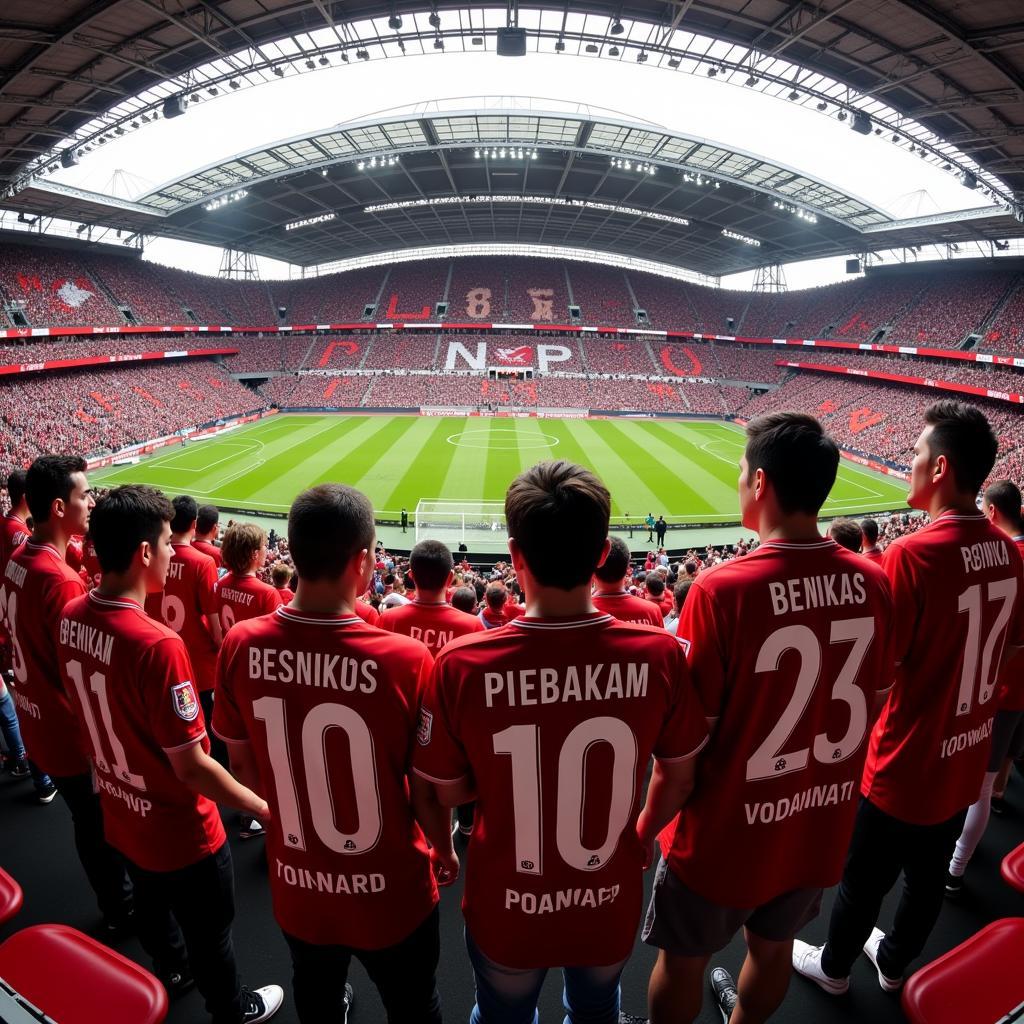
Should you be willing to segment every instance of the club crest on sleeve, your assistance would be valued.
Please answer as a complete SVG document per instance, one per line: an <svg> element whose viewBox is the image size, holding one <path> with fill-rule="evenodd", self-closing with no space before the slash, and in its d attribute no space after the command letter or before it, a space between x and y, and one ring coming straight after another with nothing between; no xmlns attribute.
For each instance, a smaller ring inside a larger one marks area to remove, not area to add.
<svg viewBox="0 0 1024 1024"><path fill-rule="evenodd" d="M185 681L172 687L171 691L174 710L177 715L185 721L192 721L196 719L199 713L200 705L192 681Z"/></svg>
<svg viewBox="0 0 1024 1024"><path fill-rule="evenodd" d="M424 708L420 708L420 713L417 734L417 740L420 745L425 746L429 745L431 737L433 718L433 714Z"/></svg>

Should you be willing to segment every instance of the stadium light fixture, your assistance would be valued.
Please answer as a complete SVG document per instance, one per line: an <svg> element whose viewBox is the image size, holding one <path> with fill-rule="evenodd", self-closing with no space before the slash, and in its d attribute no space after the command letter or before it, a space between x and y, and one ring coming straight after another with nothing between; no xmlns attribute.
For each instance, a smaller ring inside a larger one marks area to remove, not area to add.
<svg viewBox="0 0 1024 1024"><path fill-rule="evenodd" d="M624 33L624 27L619 19L617 17L610 28L611 35L620 35Z"/></svg>
<svg viewBox="0 0 1024 1024"><path fill-rule="evenodd" d="M207 91L209 96L213 97L217 96L219 91L215 86L210 86Z"/></svg>
<svg viewBox="0 0 1024 1024"><path fill-rule="evenodd" d="M613 57L618 57L620 54L620 49L616 46L612 46L609 50L609 55Z"/></svg>
<svg viewBox="0 0 1024 1024"><path fill-rule="evenodd" d="M231 79L228 84L232 90L236 90L240 88L240 84L237 79Z"/></svg>
<svg viewBox="0 0 1024 1024"><path fill-rule="evenodd" d="M439 15L436 11L432 11L432 12L428 17L428 23L435 29L440 27L441 20Z"/></svg>
<svg viewBox="0 0 1024 1024"><path fill-rule="evenodd" d="M743 243L755 247L760 247L762 242L751 237L723 228L721 232L723 236Z"/></svg>
<svg viewBox="0 0 1024 1024"><path fill-rule="evenodd" d="M824 113L828 108L828 104L824 101L820 101L817 105L817 110Z"/></svg>
<svg viewBox="0 0 1024 1024"><path fill-rule="evenodd" d="M325 67L330 64L329 58L325 55L321 55L318 60L319 66Z"/></svg>
<svg viewBox="0 0 1024 1024"><path fill-rule="evenodd" d="M672 58L667 62L669 67L675 69L680 66L681 62L678 58Z"/></svg>
<svg viewBox="0 0 1024 1024"><path fill-rule="evenodd" d="M596 54L599 52L599 48L596 44L590 43L585 48L585 52L589 54Z"/></svg>
<svg viewBox="0 0 1024 1024"><path fill-rule="evenodd" d="M564 39L560 38L555 42L554 48L556 52L565 52L565 45Z"/></svg>
<svg viewBox="0 0 1024 1024"><path fill-rule="evenodd" d="M788 95L788 99L791 101L795 101L800 99L800 94L797 90L792 90Z"/></svg>
<svg viewBox="0 0 1024 1024"><path fill-rule="evenodd" d="M474 153L474 158L476 159L480 159L481 155L480 150L475 148Z"/></svg>
<svg viewBox="0 0 1024 1024"><path fill-rule="evenodd" d="M392 14L388 21L388 26L393 30L397 31L402 28L403 22L401 17L396 14Z"/></svg>
<svg viewBox="0 0 1024 1024"><path fill-rule="evenodd" d="M638 64L646 63L648 59L648 55L643 50L637 54L636 61Z"/></svg>
<svg viewBox="0 0 1024 1024"><path fill-rule="evenodd" d="M240 189L224 195L212 200L204 205L203 209L208 212L212 212L227 205L235 203L243 199L249 194L248 190Z"/></svg>
<svg viewBox="0 0 1024 1024"><path fill-rule="evenodd" d="M315 65L313 59L306 59L305 64L306 68L310 70L315 70Z"/></svg>
<svg viewBox="0 0 1024 1024"><path fill-rule="evenodd" d="M845 122L847 119L847 113L845 110L841 110L838 112L837 119L841 122Z"/></svg>
<svg viewBox="0 0 1024 1024"><path fill-rule="evenodd" d="M476 36L471 38L471 44L477 46L482 46L484 41L482 37Z"/></svg>
<svg viewBox="0 0 1024 1024"><path fill-rule="evenodd" d="M745 81L745 86L752 87L758 84L758 79L754 75L750 75Z"/></svg>
<svg viewBox="0 0 1024 1024"><path fill-rule="evenodd" d="M365 61L369 60L369 54L367 50L363 49L359 49L355 52L358 59Z"/></svg>
<svg viewBox="0 0 1024 1024"><path fill-rule="evenodd" d="M718 75L718 70L714 67L709 67L707 70L707 76L710 78L714 78Z"/></svg>
<svg viewBox="0 0 1024 1024"><path fill-rule="evenodd" d="M280 78L284 78L284 72L283 68L279 66L275 66L273 69L273 74Z"/></svg>
<svg viewBox="0 0 1024 1024"><path fill-rule="evenodd" d="M439 37L434 40L433 47L436 50L444 50L444 41Z"/></svg>

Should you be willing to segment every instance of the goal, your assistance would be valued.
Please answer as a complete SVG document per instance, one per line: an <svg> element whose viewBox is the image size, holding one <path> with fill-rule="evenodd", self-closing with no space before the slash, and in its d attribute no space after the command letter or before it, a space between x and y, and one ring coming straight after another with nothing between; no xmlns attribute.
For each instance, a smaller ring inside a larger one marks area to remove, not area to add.
<svg viewBox="0 0 1024 1024"><path fill-rule="evenodd" d="M424 539L438 540L452 547L461 542L484 541L505 541L507 533L503 501L467 501L428 499L421 499L415 508L415 534L417 542Z"/></svg>

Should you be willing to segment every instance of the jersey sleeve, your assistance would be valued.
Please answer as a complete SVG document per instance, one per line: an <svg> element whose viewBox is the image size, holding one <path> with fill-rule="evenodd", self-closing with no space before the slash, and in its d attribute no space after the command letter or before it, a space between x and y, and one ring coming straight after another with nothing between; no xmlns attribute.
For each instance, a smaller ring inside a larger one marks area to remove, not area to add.
<svg viewBox="0 0 1024 1024"><path fill-rule="evenodd" d="M85 583L80 577L76 576L63 581L51 590L47 600L47 608L49 621L52 628L52 635L57 637L57 626L64 610L68 603L78 597L89 592Z"/></svg>
<svg viewBox="0 0 1024 1024"><path fill-rule="evenodd" d="M654 755L659 761L672 762L688 760L696 755L707 743L709 736L703 707L693 688L682 645L678 644L674 650L671 665L673 680L671 705L668 709L663 727L654 747Z"/></svg>
<svg viewBox="0 0 1024 1024"><path fill-rule="evenodd" d="M168 753L177 752L202 741L206 734L206 728L192 669L184 643L177 637L161 639L151 647L142 665L141 678L144 684L142 688L152 735L158 745Z"/></svg>
<svg viewBox="0 0 1024 1024"><path fill-rule="evenodd" d="M884 576L880 580L879 610L876 614L876 639L880 642L881 650L879 664L880 668L875 689L877 693L883 694L893 687L898 659L897 650L900 640L894 627L894 609L891 588L888 577Z"/></svg>
<svg viewBox="0 0 1024 1024"><path fill-rule="evenodd" d="M204 615L208 617L216 616L219 611L220 603L216 593L216 586L218 579L216 563L211 559L207 559L198 568L196 584L199 607Z"/></svg>
<svg viewBox="0 0 1024 1024"><path fill-rule="evenodd" d="M213 719L211 727L216 736L228 743L243 743L248 742L247 732L244 719L240 712L234 687L234 665L239 645L235 634L232 630L227 635L218 655L217 662Z"/></svg>
<svg viewBox="0 0 1024 1024"><path fill-rule="evenodd" d="M269 614L284 604L284 602L279 592L274 587L269 587L267 590L263 591L262 614Z"/></svg>
<svg viewBox="0 0 1024 1024"><path fill-rule="evenodd" d="M721 636L713 598L704 587L696 584L690 590L681 615L676 635L685 652L691 680L709 724L713 724L720 715L725 696L726 638Z"/></svg>
<svg viewBox="0 0 1024 1024"><path fill-rule="evenodd" d="M904 546L897 543L885 548L881 564L889 580L893 606L892 633L894 640L893 656L897 665L905 658L914 640L920 609L919 601L920 593L913 569L913 563Z"/></svg>
<svg viewBox="0 0 1024 1024"><path fill-rule="evenodd" d="M413 762L413 771L429 781L444 784L460 782L470 774L470 766L457 732L457 724L453 720L452 707L457 693L455 684L457 680L449 678L450 658L435 664L420 707Z"/></svg>

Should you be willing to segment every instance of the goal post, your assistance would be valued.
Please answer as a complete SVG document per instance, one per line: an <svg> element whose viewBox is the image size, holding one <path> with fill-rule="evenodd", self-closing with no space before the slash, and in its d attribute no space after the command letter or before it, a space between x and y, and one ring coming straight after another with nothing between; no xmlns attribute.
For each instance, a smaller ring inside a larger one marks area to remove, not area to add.
<svg viewBox="0 0 1024 1024"><path fill-rule="evenodd" d="M508 537L503 501L467 501L432 499L420 499L415 510L415 532L416 542L426 539L438 540L452 547L460 543L472 545L472 541L503 541Z"/></svg>

